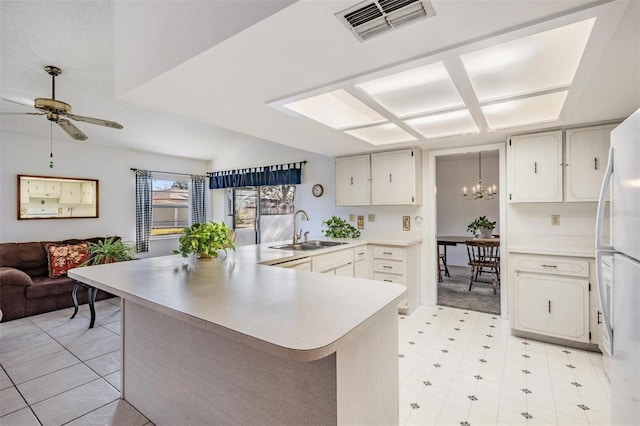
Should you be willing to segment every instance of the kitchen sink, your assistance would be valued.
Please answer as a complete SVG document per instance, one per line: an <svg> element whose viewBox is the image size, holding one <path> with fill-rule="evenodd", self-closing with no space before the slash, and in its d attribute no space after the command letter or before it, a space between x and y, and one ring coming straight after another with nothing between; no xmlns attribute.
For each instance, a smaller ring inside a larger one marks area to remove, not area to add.
<svg viewBox="0 0 640 426"><path fill-rule="evenodd" d="M307 251L316 250L324 248L347 244L346 242L328 241L321 241L314 240L306 242L295 244L287 244L275 246L271 246L270 248L278 249L291 250L296 250Z"/></svg>

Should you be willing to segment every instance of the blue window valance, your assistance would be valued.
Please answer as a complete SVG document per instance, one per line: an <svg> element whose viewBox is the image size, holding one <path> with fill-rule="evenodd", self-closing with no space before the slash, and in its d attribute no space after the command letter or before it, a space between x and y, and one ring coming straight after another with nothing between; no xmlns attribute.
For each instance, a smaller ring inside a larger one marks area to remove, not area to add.
<svg viewBox="0 0 640 426"><path fill-rule="evenodd" d="M302 178L302 166L306 161L300 162L240 169L211 172L207 174L209 177L209 188L213 189L254 186L291 185L301 184Z"/></svg>

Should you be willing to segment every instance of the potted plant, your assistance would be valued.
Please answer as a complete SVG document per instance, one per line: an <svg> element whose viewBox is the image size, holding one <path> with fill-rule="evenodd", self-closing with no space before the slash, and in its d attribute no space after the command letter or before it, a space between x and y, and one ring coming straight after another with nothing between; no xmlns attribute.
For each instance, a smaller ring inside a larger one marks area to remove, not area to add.
<svg viewBox="0 0 640 426"><path fill-rule="evenodd" d="M325 236L329 238L357 238L361 235L359 230L354 227L344 220L334 215L329 219L322 222L323 228L325 225L328 229L323 229L322 231Z"/></svg>
<svg viewBox="0 0 640 426"><path fill-rule="evenodd" d="M492 222L488 220L486 216L479 216L473 221L468 225L467 231L473 233L475 237L479 235L483 238L491 238L494 227L495 229L496 222L494 221Z"/></svg>
<svg viewBox="0 0 640 426"><path fill-rule="evenodd" d="M181 254L183 258L192 254L199 258L217 258L220 250L226 251L229 248L235 250L234 243L232 237L232 231L222 222L218 223L214 222L209 222L205 223L194 223L192 226L184 228L184 232L179 239L179 249L174 251L175 254Z"/></svg>
<svg viewBox="0 0 640 426"><path fill-rule="evenodd" d="M135 255L135 250L120 239L122 238L115 236L108 236L103 240L101 240L97 243L89 242L87 247L88 255L88 259L81 265L95 265L133 260Z"/></svg>

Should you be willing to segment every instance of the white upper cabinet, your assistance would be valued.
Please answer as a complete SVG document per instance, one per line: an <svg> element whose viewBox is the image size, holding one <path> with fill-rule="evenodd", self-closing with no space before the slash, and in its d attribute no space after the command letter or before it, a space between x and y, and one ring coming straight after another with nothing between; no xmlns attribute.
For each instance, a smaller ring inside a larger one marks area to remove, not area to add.
<svg viewBox="0 0 640 426"><path fill-rule="evenodd" d="M421 155L420 150L414 148L403 150L371 154L372 186L372 205L400 205L421 204L422 193L421 188Z"/></svg>
<svg viewBox="0 0 640 426"><path fill-rule="evenodd" d="M336 181L336 205L369 205L371 202L371 186L370 163L370 158L369 154L350 157L337 158L335 163Z"/></svg>
<svg viewBox="0 0 640 426"><path fill-rule="evenodd" d="M508 182L509 202L563 202L562 159L562 130L556 131L514 136L510 138L508 146L508 171L509 177Z"/></svg>
<svg viewBox="0 0 640 426"><path fill-rule="evenodd" d="M77 204L81 203L81 182L61 182L60 203L63 204Z"/></svg>
<svg viewBox="0 0 640 426"><path fill-rule="evenodd" d="M566 130L566 172L565 201L576 202L597 201L607 164L610 141L610 133L617 125L608 125Z"/></svg>

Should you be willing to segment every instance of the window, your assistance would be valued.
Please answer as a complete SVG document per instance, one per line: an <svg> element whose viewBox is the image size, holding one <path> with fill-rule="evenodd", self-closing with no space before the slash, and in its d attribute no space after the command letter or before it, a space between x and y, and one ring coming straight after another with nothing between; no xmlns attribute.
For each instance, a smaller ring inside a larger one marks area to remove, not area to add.
<svg viewBox="0 0 640 426"><path fill-rule="evenodd" d="M182 234L183 228L189 226L189 208L190 204L189 195L189 182L188 178L177 178L169 176L154 176L153 181L152 197L153 209L153 222L151 232L151 236Z"/></svg>
<svg viewBox="0 0 640 426"><path fill-rule="evenodd" d="M278 185L276 186L264 186L260 187L260 215L273 215L294 214L295 185Z"/></svg>

